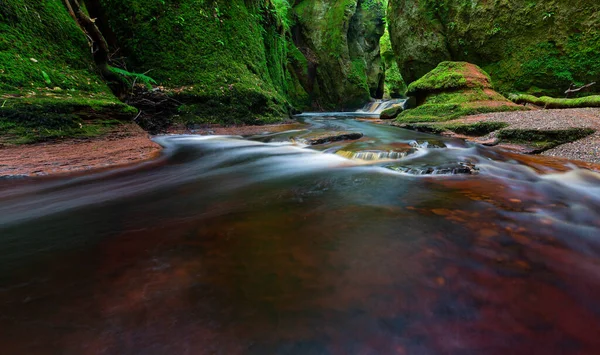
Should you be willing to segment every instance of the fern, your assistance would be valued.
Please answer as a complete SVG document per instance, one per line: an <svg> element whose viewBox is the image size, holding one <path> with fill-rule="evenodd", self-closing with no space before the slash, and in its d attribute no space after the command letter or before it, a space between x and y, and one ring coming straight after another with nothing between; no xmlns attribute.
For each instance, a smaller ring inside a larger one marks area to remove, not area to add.
<svg viewBox="0 0 600 355"><path fill-rule="evenodd" d="M114 67L110 67L110 71L116 74L123 76L127 82L131 83L132 77L134 81L138 81L143 84L149 89L152 89L152 84L158 84L154 79L144 74L134 73L118 68Z"/></svg>

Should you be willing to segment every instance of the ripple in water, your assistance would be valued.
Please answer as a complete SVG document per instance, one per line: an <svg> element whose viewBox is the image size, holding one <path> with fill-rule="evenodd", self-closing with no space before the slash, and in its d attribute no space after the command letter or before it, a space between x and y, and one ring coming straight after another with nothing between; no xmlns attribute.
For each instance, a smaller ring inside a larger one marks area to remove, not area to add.
<svg viewBox="0 0 600 355"><path fill-rule="evenodd" d="M523 163L506 153L454 140L356 121L309 118L312 127L361 131L366 136L355 142L334 142L309 149L282 140L267 142L234 137L165 136L156 138L166 149L162 160L130 169L57 179L8 180L0 181L0 341L5 354L191 353L196 354L393 354L592 354L598 350L600 279L600 175L590 171L563 166L560 171L539 162ZM411 146L411 142L441 142L445 147ZM351 160L335 152L353 152ZM434 175L435 168L447 175Z"/></svg>

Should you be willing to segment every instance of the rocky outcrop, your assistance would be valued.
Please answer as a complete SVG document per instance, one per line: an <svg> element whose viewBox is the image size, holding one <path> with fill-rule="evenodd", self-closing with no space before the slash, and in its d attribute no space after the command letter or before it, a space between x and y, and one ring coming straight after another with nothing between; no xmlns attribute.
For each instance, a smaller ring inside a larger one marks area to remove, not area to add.
<svg viewBox="0 0 600 355"><path fill-rule="evenodd" d="M464 62L442 62L433 70L408 86L407 95L416 98L417 108L406 110L399 114L397 120L402 122L445 121L472 114L502 111L527 110L522 106L516 105L492 89L492 82L488 74L475 65Z"/></svg>
<svg viewBox="0 0 600 355"><path fill-rule="evenodd" d="M372 97L381 98L383 94L384 75L379 50L379 41L384 32L385 26L384 20L385 14L382 0L300 0L295 2L294 10L297 20L297 24L293 31L294 42L306 60L306 70L301 67L297 71L312 100L314 107L318 109L352 109L360 107Z"/></svg>
<svg viewBox="0 0 600 355"><path fill-rule="evenodd" d="M600 75L600 63L597 59L597 53L600 46L600 35L597 30L600 26L600 3L595 0L576 0L569 2L555 0L541 1L511 0L484 1L418 0L390 0L388 10L389 29L399 68L405 80L409 83L414 81L434 68L442 61L467 61L479 65L490 74L501 91L528 91L532 93L562 94L572 82L583 84L596 80Z"/></svg>

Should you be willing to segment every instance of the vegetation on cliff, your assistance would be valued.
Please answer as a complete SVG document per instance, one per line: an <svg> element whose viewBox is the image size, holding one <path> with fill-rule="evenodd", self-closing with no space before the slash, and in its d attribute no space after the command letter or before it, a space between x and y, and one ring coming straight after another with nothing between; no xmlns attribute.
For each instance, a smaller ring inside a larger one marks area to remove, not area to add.
<svg viewBox="0 0 600 355"><path fill-rule="evenodd" d="M4 143L26 143L65 137L88 137L104 133L104 127L118 123L115 118L130 119L135 116L136 110L122 103L113 95L101 76L97 73L85 35L69 15L61 0L1 0L0 5L0 134Z"/></svg>
<svg viewBox="0 0 600 355"><path fill-rule="evenodd" d="M503 92L524 92L554 95L561 94L573 82L579 85L594 81L600 76L600 61L596 60L600 45L600 34L597 30L600 25L600 3L595 0L579 0L572 2L553 0L544 1L508 0L475 3L468 1L434 0L390 0L388 11L391 38L401 73L408 82L414 81L443 61L467 61L482 66L493 78L497 89Z"/></svg>
<svg viewBox="0 0 600 355"><path fill-rule="evenodd" d="M380 57L379 42L385 30L385 0L301 0L295 2L294 13L297 19L294 41L307 60L308 70L305 82L315 108L322 109L351 109L360 107L372 97L383 97L383 83L384 75Z"/></svg>

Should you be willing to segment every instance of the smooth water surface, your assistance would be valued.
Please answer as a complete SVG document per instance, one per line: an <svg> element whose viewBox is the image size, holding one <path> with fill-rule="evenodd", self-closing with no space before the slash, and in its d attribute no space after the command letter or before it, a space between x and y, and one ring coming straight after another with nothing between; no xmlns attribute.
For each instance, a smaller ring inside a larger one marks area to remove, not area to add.
<svg viewBox="0 0 600 355"><path fill-rule="evenodd" d="M600 345L600 174L447 139L365 122L312 115L309 130L356 130L365 134L361 140L308 148L289 144L288 139L305 131L247 137L162 136L155 139L167 148L161 161L123 170L63 178L0 181L0 342L3 354L596 354ZM468 172L452 167L471 166Z"/></svg>

